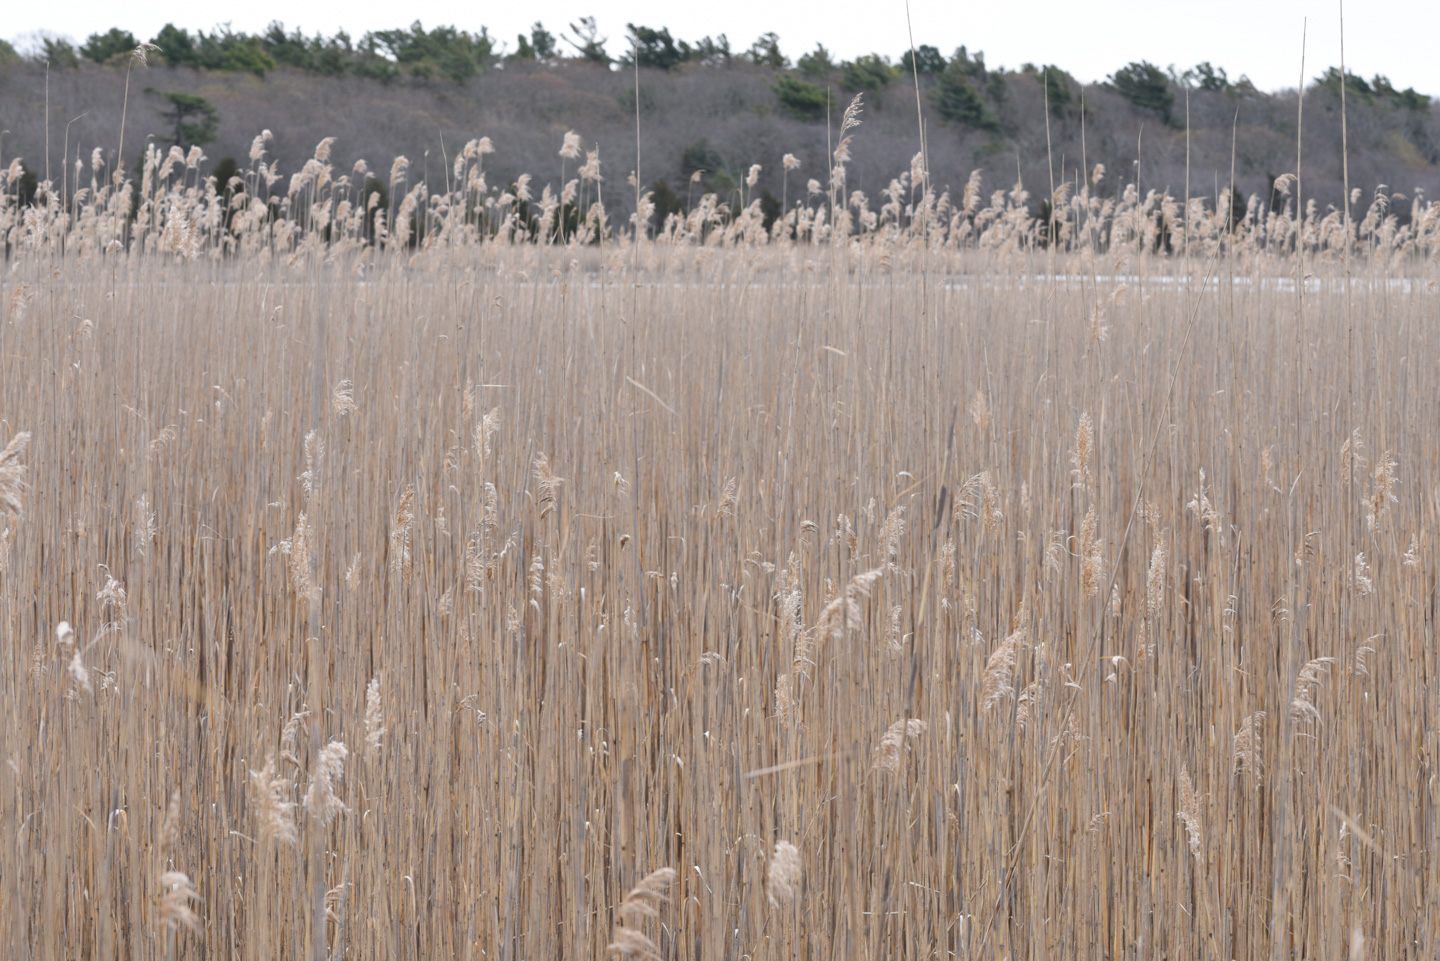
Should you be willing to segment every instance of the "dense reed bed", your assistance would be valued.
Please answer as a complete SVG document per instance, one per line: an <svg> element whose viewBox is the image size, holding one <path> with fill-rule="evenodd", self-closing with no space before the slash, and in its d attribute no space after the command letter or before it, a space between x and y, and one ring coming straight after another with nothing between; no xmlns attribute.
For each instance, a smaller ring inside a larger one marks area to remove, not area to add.
<svg viewBox="0 0 1440 961"><path fill-rule="evenodd" d="M11 216L0 335L0 710L0 945L13 958L707 958L1433 957L1436 950L1436 539L1440 524L1440 317L1434 205L1399 223L1383 204L1369 225L1256 214L1249 226L1135 197L1091 220L1087 187L1055 245L1017 199L919 201L823 237L720 214L634 242L577 192L574 232L565 234L558 190L548 229L503 219L518 205L414 199L398 234L327 197L210 209L216 192L180 159L138 194L108 188Z"/></svg>

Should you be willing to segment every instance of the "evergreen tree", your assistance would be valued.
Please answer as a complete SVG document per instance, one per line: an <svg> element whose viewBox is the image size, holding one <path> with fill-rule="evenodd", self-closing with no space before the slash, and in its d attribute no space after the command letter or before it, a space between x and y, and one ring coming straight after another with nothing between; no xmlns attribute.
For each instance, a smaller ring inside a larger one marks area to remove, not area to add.
<svg viewBox="0 0 1440 961"><path fill-rule="evenodd" d="M1168 124L1171 120L1171 111L1174 101L1174 94L1170 86L1170 78L1163 70L1147 61L1131 62L1110 76L1110 82L1123 97L1136 107L1158 111Z"/></svg>
<svg viewBox="0 0 1440 961"><path fill-rule="evenodd" d="M218 113L214 106L203 97L183 92L167 92L162 94L168 105L159 111L166 124L173 126L174 132L172 143L184 147L204 144L214 140L219 121Z"/></svg>
<svg viewBox="0 0 1440 961"><path fill-rule="evenodd" d="M138 46L138 42L132 33L113 27L104 34L91 34L87 40L80 48L79 52L87 58L98 63L105 63L130 53Z"/></svg>

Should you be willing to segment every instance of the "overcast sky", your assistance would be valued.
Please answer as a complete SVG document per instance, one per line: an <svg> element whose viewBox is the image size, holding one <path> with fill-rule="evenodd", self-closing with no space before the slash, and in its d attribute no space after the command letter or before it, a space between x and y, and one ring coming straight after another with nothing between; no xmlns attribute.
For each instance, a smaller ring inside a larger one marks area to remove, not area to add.
<svg viewBox="0 0 1440 961"><path fill-rule="evenodd" d="M932 44L948 54L960 43L985 52L988 65L1015 67L1024 62L1054 63L1084 81L1098 81L1128 61L1142 59L1183 69L1205 59L1225 68L1233 78L1246 73L1261 89L1293 88L1299 80L1302 20L1309 18L1305 72L1308 78L1340 60L1339 3L1302 0L1220 0L1184 4L1150 0L1116 0L959 3L913 0L910 11L916 44ZM669 29L679 39L724 33L742 50L764 31L775 31L791 59L821 43L843 58L874 51L897 57L908 45L904 3L869 3L835 0L827 4L744 0L702 4L638 0L545 0L495 5L449 0L415 0L399 6L378 0L290 0L283 4L243 4L224 10L234 29L253 33L275 18L310 33L344 29L356 36L368 30L404 26L418 17L427 27L444 24L474 31L483 25L513 50L516 34L540 18L555 34L581 15L595 14L613 55L621 51L626 22ZM1383 72L1397 85L1440 96L1440 3L1435 0L1352 0L1346 13L1346 64L1364 77ZM60 5L9 3L0 28L23 49L27 36L43 30L82 40L89 33L120 25L146 40L168 21L192 29L213 27L218 5L119 5L99 0L70 0Z"/></svg>

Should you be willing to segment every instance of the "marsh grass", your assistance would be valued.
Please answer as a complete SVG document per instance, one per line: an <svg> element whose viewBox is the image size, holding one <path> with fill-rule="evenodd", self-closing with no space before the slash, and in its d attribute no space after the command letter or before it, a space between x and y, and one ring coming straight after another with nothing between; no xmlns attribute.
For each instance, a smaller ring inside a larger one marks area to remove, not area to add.
<svg viewBox="0 0 1440 961"><path fill-rule="evenodd" d="M1440 895L1434 876L1435 535L1440 524L1436 208L1347 230L1338 219L1257 213L1233 236L1223 217L1186 225L1186 259L1162 255L1177 209L1138 195L1107 209L1078 185L1055 250L1037 248L1022 191L882 210L818 200L776 232L711 200L652 240L613 234L593 205L570 239L463 196L484 152L460 151L452 194L398 199L413 244L354 210L320 159L274 204L217 206L185 159L156 158L136 216L99 181L69 209L12 216L0 338L0 757L0 940L10 957L600 958L992 957L1338 957L1358 943L1380 958L1433 957ZM1295 310L1294 238L1308 236L1304 309ZM547 189L536 217L557 225L560 195Z"/></svg>

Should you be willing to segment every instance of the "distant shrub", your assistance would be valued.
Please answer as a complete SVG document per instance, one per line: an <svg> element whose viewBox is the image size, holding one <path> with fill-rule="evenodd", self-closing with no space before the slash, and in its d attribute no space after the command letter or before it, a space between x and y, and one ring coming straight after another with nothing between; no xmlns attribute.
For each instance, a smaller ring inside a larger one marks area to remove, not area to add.
<svg viewBox="0 0 1440 961"><path fill-rule="evenodd" d="M970 127L993 132L999 130L999 121L993 109L983 96L972 74L961 60L953 60L939 76L937 85L931 94L932 102L944 120Z"/></svg>
<svg viewBox="0 0 1440 961"><path fill-rule="evenodd" d="M215 165L211 173L215 180L217 194L224 196L228 193L244 193L244 187L239 183L233 188L229 187L231 180L241 175L241 170L235 158L227 156L219 160Z"/></svg>
<svg viewBox="0 0 1440 961"><path fill-rule="evenodd" d="M801 80L789 74L780 74L772 87L780 104L798 116L809 118L816 118L824 115L828 100L826 90L819 85Z"/></svg>
<svg viewBox="0 0 1440 961"><path fill-rule="evenodd" d="M842 85L848 91L856 92L860 91L877 92L881 91L898 76L898 72L885 58L878 54L868 54L845 63L842 68Z"/></svg>
<svg viewBox="0 0 1440 961"><path fill-rule="evenodd" d="M164 92L163 97L167 105L159 111L164 122L173 128L172 143L182 146L202 145L214 140L218 128L219 116L215 107L203 97L183 92Z"/></svg>
<svg viewBox="0 0 1440 961"><path fill-rule="evenodd" d="M713 174L722 170L725 165L724 158L705 137L684 148L680 160L681 171L687 178L698 171Z"/></svg>
<svg viewBox="0 0 1440 961"><path fill-rule="evenodd" d="M655 180L651 185L650 190L652 195L651 200L654 206L654 211L652 219L652 227L657 230L663 227L667 218L672 212L681 216L685 214L684 204L682 200L664 178Z"/></svg>

